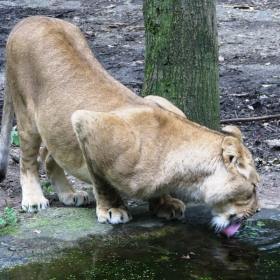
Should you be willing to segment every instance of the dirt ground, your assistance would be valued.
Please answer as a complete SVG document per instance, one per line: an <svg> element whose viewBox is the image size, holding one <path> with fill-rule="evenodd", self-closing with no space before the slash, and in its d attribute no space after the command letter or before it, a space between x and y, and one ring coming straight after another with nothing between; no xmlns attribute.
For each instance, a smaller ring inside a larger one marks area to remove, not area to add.
<svg viewBox="0 0 280 280"><path fill-rule="evenodd" d="M280 57L278 52L280 43L280 6L279 1L259 1L217 0L217 13L220 54L221 114L222 125L228 123L237 125L243 132L246 144L252 152L259 172L261 176L259 191L262 207L271 208L280 206L279 180L280 176L280 148L279 139L280 120L279 116L261 120L253 119L257 117L276 115L280 113ZM6 39L13 26L23 18L33 15L43 15L59 18L73 23L80 27L88 40L93 52L108 72L136 93L140 95L143 78L145 49L144 27L142 15L142 0L110 0L64 1L39 1L18 0L14 1L0 1L0 103L2 112L3 99ZM19 148L12 147L8 174L6 180L0 184L0 212L8 205L20 210L21 194L19 174ZM62 206L55 195L44 188L46 195L52 206ZM78 188L87 189L91 195L91 187L78 181L74 178L69 178ZM246 121L225 122L225 119L254 118ZM42 181L48 181L41 167L40 172ZM93 196L91 205L95 206Z"/></svg>

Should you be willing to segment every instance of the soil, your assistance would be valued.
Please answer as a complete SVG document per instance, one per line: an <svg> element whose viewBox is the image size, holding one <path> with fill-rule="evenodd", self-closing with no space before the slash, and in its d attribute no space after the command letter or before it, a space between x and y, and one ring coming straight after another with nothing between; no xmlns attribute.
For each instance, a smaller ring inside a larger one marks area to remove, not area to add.
<svg viewBox="0 0 280 280"><path fill-rule="evenodd" d="M255 117L276 115L280 113L280 75L279 66L280 58L279 54L280 34L280 6L279 1L241 1L217 0L217 6L220 75L221 93L221 114L222 126L226 123L237 125L243 133L245 142L253 154L261 179L259 186L259 191L262 208L274 208L280 206L279 192L280 164L280 152L279 137L280 121L279 117L273 117L263 120L254 120ZM39 1L17 0L15 1L0 1L0 103L2 112L4 83L5 55L5 47L7 36L16 23L26 17L33 15L42 15L59 18L76 24L82 31L88 40L94 54L109 73L131 89L137 94L141 94L141 89L144 72L145 41L144 34L144 25L142 15L142 0L98 0L76 1ZM12 147L9 167L7 178L0 185L0 213L7 205L19 210L21 206L21 194L19 170L19 163L20 152L18 147ZM52 207L56 206L63 207L56 195L44 187L44 191ZM69 176L75 187L86 190L91 194L91 187ZM233 118L254 118L246 121L224 121ZM41 166L40 173L42 181L48 180ZM92 195L90 207L94 207L94 199ZM129 201L130 204L138 202Z"/></svg>

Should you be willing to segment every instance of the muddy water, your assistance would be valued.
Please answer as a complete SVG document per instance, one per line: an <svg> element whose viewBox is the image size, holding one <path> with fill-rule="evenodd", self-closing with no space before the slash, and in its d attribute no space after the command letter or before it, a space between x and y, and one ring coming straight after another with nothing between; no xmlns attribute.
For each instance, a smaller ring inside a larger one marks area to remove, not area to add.
<svg viewBox="0 0 280 280"><path fill-rule="evenodd" d="M136 237L131 235L126 225L115 228L113 237L102 240L86 242L77 249L66 252L47 262L37 263L16 267L10 270L3 270L0 274L0 280L38 279L42 280L83 279L216 279L280 279L280 229L279 214L275 216L269 215L269 219L259 219L243 226L233 238L225 238L210 230L208 224L198 225L175 223L169 223L158 231L140 228ZM102 246L98 246L100 242L104 242Z"/></svg>

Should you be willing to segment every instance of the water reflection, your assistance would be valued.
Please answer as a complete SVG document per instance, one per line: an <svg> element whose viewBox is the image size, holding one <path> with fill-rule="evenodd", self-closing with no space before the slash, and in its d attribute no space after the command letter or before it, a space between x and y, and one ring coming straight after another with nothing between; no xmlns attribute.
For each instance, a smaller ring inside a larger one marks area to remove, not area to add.
<svg viewBox="0 0 280 280"><path fill-rule="evenodd" d="M155 236L148 230L138 229L143 232L137 238L126 238L129 234L129 228L124 226L118 228L118 233L112 241L110 246L96 248L96 243L67 253L62 257L47 263L37 263L0 272L0 279L19 280L33 279L48 280L53 279L57 280L70 279L173 279L279 279L280 271L279 259L280 253L279 247L280 243L280 222L272 220L263 220L259 226L255 223L242 228L235 237L228 239L212 232L207 225L192 226L175 224L171 223L165 226L173 227L172 233L159 238Z"/></svg>

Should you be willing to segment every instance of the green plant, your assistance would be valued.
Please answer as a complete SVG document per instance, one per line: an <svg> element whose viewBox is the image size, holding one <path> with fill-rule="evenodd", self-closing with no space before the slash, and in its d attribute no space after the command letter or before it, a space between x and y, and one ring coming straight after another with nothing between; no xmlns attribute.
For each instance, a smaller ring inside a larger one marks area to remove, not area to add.
<svg viewBox="0 0 280 280"><path fill-rule="evenodd" d="M9 207L5 207L4 211L1 215L0 213L0 227L4 227L10 225L14 226L18 224L19 219L18 219L16 211L12 208L8 206Z"/></svg>
<svg viewBox="0 0 280 280"><path fill-rule="evenodd" d="M254 221L253 224L245 223L242 226L241 236L248 237L259 237L263 227L265 226L265 223L261 221L257 221L256 224Z"/></svg>
<svg viewBox="0 0 280 280"><path fill-rule="evenodd" d="M176 256L176 253L169 251L159 246L150 246L150 248L154 250L158 253L164 255L168 255L175 254Z"/></svg>
<svg viewBox="0 0 280 280"><path fill-rule="evenodd" d="M261 228L266 225L265 224L265 223L261 221L258 221L256 225L257 228Z"/></svg>
<svg viewBox="0 0 280 280"><path fill-rule="evenodd" d="M44 194L51 193L52 192L51 183L50 181L43 181L42 183L41 181L41 186L45 188Z"/></svg>
<svg viewBox="0 0 280 280"><path fill-rule="evenodd" d="M11 133L11 144L12 144L18 147L20 146L20 141L18 131L13 130Z"/></svg>

